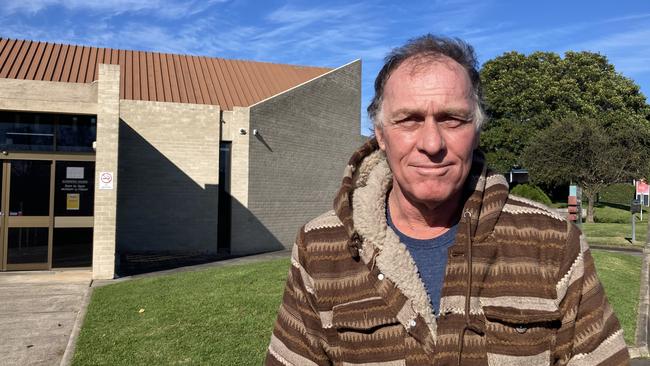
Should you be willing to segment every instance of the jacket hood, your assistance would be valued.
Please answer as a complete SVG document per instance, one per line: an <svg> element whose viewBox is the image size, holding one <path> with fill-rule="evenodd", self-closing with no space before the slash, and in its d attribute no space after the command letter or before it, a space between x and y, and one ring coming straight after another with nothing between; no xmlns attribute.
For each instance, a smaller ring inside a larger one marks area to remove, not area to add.
<svg viewBox="0 0 650 366"><path fill-rule="evenodd" d="M385 215L386 196L392 185L392 174L388 165L384 152L380 150L376 139L372 138L353 154L347 165L341 186L334 202L334 209L349 235L348 245L352 256L370 265L377 265L380 271L393 282L412 303L412 307L426 321L435 340L435 320L425 288L412 257L393 231L388 228ZM508 196L508 186L504 177L488 170L482 153L475 151L471 168L464 187L463 217L459 223L458 232L455 243L451 250L466 250L463 245L458 245L459 237L464 236L471 251L471 243L480 241L491 234Z"/></svg>

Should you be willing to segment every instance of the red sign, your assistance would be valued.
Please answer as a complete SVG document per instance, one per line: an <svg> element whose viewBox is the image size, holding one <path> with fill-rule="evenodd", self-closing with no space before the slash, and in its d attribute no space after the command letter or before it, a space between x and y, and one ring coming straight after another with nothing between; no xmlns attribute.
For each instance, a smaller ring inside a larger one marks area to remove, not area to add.
<svg viewBox="0 0 650 366"><path fill-rule="evenodd" d="M650 187L646 181L636 181L636 193L637 195L642 194L650 194Z"/></svg>

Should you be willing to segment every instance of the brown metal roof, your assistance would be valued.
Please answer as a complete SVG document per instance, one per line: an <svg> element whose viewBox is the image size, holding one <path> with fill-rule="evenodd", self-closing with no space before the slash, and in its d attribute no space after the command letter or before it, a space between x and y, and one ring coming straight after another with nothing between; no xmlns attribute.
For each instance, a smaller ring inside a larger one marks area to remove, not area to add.
<svg viewBox="0 0 650 366"><path fill-rule="evenodd" d="M97 79L98 64L112 64L121 65L120 98L125 99L219 105L222 109L231 110L235 106L249 106L332 70L327 68L289 65L153 52L133 51L0 38L0 78L79 83L89 83Z"/></svg>

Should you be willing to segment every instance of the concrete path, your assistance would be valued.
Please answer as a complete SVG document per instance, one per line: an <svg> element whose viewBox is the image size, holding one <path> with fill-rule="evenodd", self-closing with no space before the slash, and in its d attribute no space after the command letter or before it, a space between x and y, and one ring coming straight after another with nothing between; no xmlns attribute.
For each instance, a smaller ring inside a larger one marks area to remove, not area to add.
<svg viewBox="0 0 650 366"><path fill-rule="evenodd" d="M64 271L12 272L0 273L0 365L6 366L47 365L59 365L67 346L69 338L91 281L91 272L87 270L68 270Z"/></svg>

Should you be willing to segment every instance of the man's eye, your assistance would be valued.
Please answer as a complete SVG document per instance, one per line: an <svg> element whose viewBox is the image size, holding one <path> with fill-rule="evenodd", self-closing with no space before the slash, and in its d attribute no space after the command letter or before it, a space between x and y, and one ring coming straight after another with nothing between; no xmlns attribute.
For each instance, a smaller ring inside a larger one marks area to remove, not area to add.
<svg viewBox="0 0 650 366"><path fill-rule="evenodd" d="M456 117L449 117L439 122L441 123L446 127L450 128L454 128L459 127L466 124L470 122L469 120L466 120L462 118Z"/></svg>
<svg viewBox="0 0 650 366"><path fill-rule="evenodd" d="M394 126L401 128L407 128L405 129L412 128L418 126L418 121L412 118L406 118L394 122Z"/></svg>
<svg viewBox="0 0 650 366"><path fill-rule="evenodd" d="M395 120L394 123L396 125L402 127L416 126L421 122L424 120L418 116L411 115Z"/></svg>

